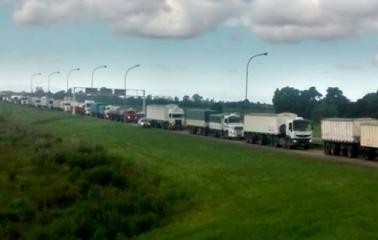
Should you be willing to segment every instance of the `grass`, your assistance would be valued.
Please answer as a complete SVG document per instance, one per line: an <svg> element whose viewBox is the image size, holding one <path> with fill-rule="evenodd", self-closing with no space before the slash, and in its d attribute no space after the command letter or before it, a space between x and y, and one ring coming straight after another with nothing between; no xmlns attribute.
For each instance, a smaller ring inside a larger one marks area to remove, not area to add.
<svg viewBox="0 0 378 240"><path fill-rule="evenodd" d="M52 112L42 112L32 109L0 103L0 108L12 107L12 118L39 131L56 135L64 141L76 141L83 140L102 145L113 154L127 156L136 165L158 174L167 180L175 183L175 191L189 191L193 194L190 206L183 212L174 216L169 224L140 235L136 239L373 239L378 238L378 224L375 219L378 214L378 170L358 166L315 160L308 157L273 152L182 135L177 135L166 131L151 129L139 129L128 125L87 118L74 118L68 114Z"/></svg>

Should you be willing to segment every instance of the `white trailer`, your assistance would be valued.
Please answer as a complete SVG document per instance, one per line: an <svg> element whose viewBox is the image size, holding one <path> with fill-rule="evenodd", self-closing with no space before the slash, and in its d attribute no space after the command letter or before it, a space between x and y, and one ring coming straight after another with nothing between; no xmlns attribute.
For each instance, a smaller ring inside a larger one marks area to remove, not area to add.
<svg viewBox="0 0 378 240"><path fill-rule="evenodd" d="M301 147L308 149L310 144L312 141L312 130L310 121L304 119L292 113L271 114L261 113L252 113L244 116L244 128L245 140L249 143L256 143L262 145L272 145L278 147L284 147L288 148Z"/></svg>
<svg viewBox="0 0 378 240"><path fill-rule="evenodd" d="M183 127L184 119L184 110L177 105L173 104L169 104L167 105L148 105L146 109L146 119L150 122L152 127L158 127L166 129L174 129L181 128Z"/></svg>
<svg viewBox="0 0 378 240"><path fill-rule="evenodd" d="M322 120L321 125L321 130L322 138L324 145L324 152L329 155L346 155L349 157L353 158L358 156L360 151L361 129L361 125L367 123L374 121L370 118L359 118L355 119L351 118L331 118Z"/></svg>
<svg viewBox="0 0 378 240"><path fill-rule="evenodd" d="M375 122L363 123L361 126L361 144L360 142L362 152L365 158L369 160L373 160L375 159L377 155L378 145L378 121L373 121Z"/></svg>

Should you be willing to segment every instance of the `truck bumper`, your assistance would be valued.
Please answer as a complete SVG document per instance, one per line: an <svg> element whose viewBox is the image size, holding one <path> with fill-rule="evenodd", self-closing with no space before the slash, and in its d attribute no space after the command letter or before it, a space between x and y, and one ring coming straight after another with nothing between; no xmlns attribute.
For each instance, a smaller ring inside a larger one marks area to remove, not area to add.
<svg viewBox="0 0 378 240"><path fill-rule="evenodd" d="M295 139L292 141L293 145L298 146L307 146L311 143L311 139Z"/></svg>

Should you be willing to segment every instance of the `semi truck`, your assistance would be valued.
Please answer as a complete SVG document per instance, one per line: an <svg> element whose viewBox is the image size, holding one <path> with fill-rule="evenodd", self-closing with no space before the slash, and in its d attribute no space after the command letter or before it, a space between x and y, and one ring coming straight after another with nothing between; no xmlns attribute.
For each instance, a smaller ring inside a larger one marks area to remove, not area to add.
<svg viewBox="0 0 378 240"><path fill-rule="evenodd" d="M292 148L301 147L308 149L310 144L312 141L312 131L311 122L293 113L283 113L277 114L261 113L263 114L256 113L251 114L244 115L244 126L245 142L250 143L264 145L270 145L278 147Z"/></svg>
<svg viewBox="0 0 378 240"><path fill-rule="evenodd" d="M370 118L331 118L322 120L321 125L321 131L322 139L324 146L324 150L325 154L330 155L343 155L347 156L351 158L355 158L359 156L361 149L361 125L369 123L375 121ZM364 142L365 144L368 142ZM366 137L366 131L365 134Z"/></svg>
<svg viewBox="0 0 378 240"><path fill-rule="evenodd" d="M221 137L225 138L234 139L238 138L240 139L244 137L243 124L240 115L233 113L231 114L210 114L209 117L209 135L212 135L216 137Z"/></svg>
<svg viewBox="0 0 378 240"><path fill-rule="evenodd" d="M173 104L170 104L166 105L148 105L146 109L146 119L150 122L152 127L155 127L167 129L181 129L183 128L184 118L184 110L177 105Z"/></svg>
<svg viewBox="0 0 378 240"><path fill-rule="evenodd" d="M110 105L105 107L105 118L106 118L112 121L116 121L132 123L136 123L137 121L137 117L136 112L134 109L130 108L125 110L125 109L120 106L114 106Z"/></svg>
<svg viewBox="0 0 378 240"><path fill-rule="evenodd" d="M207 136L209 133L209 125L210 115L212 114L216 114L217 112L213 110L197 109L187 109L185 115L185 124L191 134L195 134Z"/></svg>

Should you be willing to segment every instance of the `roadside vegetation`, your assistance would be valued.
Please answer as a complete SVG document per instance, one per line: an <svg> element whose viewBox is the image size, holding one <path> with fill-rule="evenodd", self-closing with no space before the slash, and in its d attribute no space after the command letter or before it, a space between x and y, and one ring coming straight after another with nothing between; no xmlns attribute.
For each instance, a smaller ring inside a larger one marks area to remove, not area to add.
<svg viewBox="0 0 378 240"><path fill-rule="evenodd" d="M110 153L102 145L92 145L82 141L65 141L51 134L41 133L27 125L23 125L15 120L20 116L13 116L11 108L2 106L0 112L0 237L4 239L127 239L163 226L169 223L172 216L182 211L190 202L190 196L188 191L178 191L174 184L169 183L156 174L148 172L144 168L136 166L126 155L122 156Z"/></svg>
<svg viewBox="0 0 378 240"><path fill-rule="evenodd" d="M119 226L119 219L112 223L113 218L118 219L118 201L126 201L130 188L120 189L108 177L104 186L98 181L96 169L114 169L114 176L132 176L143 184L139 187L149 198L145 198L138 194L134 204L141 206L150 198L155 204L158 196L164 203L166 215L159 215L158 222L152 221L152 227L138 235L133 235L137 239L301 239L378 239L378 224L376 220L378 213L378 169L349 164L343 164L331 161L325 156L314 157L278 152L274 149L262 149L247 145L231 144L209 138L196 137L155 129L140 129L130 125L83 117L75 117L61 112L46 112L26 107L0 102L0 109L7 107L12 109L11 117L28 129L33 128L38 136L46 136L53 148L44 147L46 140L34 140L25 147L1 147L1 159L0 204L1 212L17 211L22 206L17 199L37 207L34 198L48 195L42 203L46 202L47 212L34 207L31 222L19 221L1 221L2 235L22 231L27 237L48 232L50 238L63 236L64 230L71 232L82 222L98 221L92 236L101 239L104 231L111 231L113 226ZM81 154L80 149L89 145L91 152L103 152L116 157L116 164L100 165L93 168L82 168L68 160L62 161L54 157L66 145L76 149L73 154ZM53 200L59 195L42 189L58 188L60 184L67 184L74 197L78 187L80 195L67 205L60 205L60 200ZM54 160L40 163L33 158L36 145L38 154L48 154ZM82 194L82 186L81 182L90 182L87 194ZM136 174L127 174L131 168ZM106 213L114 215L111 219ZM9 174L11 168L15 174ZM120 239L125 238L121 233ZM80 219L85 216L86 221Z"/></svg>

